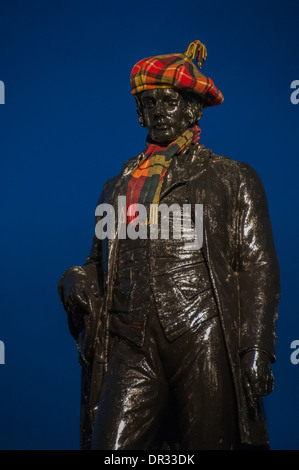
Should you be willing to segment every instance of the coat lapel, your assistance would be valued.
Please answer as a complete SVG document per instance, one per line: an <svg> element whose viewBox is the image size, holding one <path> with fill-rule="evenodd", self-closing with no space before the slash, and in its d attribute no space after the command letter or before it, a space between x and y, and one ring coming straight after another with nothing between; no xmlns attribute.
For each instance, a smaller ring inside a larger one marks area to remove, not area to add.
<svg viewBox="0 0 299 470"><path fill-rule="evenodd" d="M199 181L205 176L207 163L211 152L201 144L196 144L179 155L174 157L164 179L160 196L160 202L168 194L178 186L183 184L187 184L196 177ZM131 177L131 172L142 159L144 155L144 151L136 157L131 159L124 165L114 189L113 196L113 201L114 207L117 207L117 196L126 196L128 183ZM204 203L201 199L198 203ZM202 188L204 188L205 184L202 184ZM202 199L205 196L202 193Z"/></svg>
<svg viewBox="0 0 299 470"><path fill-rule="evenodd" d="M142 159L144 155L144 151L138 155L138 156L131 159L126 162L121 171L118 179L115 185L115 187L113 193L112 199L114 207L117 208L117 200L118 196L126 196L127 192L127 187L129 182L131 178L131 173L134 168L139 164Z"/></svg>
<svg viewBox="0 0 299 470"><path fill-rule="evenodd" d="M169 169L163 182L160 198L160 201L170 192L178 186L190 182L196 175L197 179L204 171L207 158L207 153L205 148L201 143L196 145L192 145L189 149L177 156L173 157L173 159Z"/></svg>

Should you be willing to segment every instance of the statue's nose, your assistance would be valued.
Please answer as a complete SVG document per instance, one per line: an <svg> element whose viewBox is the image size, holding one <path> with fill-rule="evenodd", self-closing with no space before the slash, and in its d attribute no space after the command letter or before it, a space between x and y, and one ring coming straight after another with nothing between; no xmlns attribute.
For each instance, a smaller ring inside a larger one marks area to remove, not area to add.
<svg viewBox="0 0 299 470"><path fill-rule="evenodd" d="M164 104L162 100L157 100L156 103L155 108L155 112L156 116L159 116L164 114L165 109Z"/></svg>

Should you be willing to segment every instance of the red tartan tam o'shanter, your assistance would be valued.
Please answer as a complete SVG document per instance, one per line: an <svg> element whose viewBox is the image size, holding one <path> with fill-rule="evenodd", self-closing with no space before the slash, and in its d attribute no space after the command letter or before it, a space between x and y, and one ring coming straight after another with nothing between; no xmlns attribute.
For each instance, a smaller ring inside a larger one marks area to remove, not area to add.
<svg viewBox="0 0 299 470"><path fill-rule="evenodd" d="M220 90L216 88L214 82L209 78L203 75L199 70L202 66L207 56L206 47L198 40L191 43L184 54L180 53L176 53L156 56L143 59L136 63L131 72L131 78L132 94L134 95L150 89L161 88L172 88L178 91L190 91L196 94L200 97L204 107L219 105L223 102L223 96Z"/></svg>

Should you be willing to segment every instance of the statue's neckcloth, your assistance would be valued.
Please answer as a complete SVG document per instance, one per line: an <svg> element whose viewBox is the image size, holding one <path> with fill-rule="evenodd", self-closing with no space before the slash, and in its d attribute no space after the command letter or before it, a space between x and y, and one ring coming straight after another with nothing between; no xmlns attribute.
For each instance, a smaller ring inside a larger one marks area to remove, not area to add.
<svg viewBox="0 0 299 470"><path fill-rule="evenodd" d="M187 130L175 140L165 147L154 144L147 140L145 154L138 166L131 171L132 176L128 183L126 201L127 207L131 206L129 210L128 223L135 217L135 204L143 204L149 210L151 204L159 204L160 196L163 180L172 160L173 156L178 156L183 150L199 140L201 131L199 126L195 125Z"/></svg>

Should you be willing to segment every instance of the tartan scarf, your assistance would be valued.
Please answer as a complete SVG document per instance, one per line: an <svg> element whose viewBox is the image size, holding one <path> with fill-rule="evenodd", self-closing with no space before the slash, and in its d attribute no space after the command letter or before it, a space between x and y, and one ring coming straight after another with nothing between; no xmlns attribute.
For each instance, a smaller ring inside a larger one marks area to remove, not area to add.
<svg viewBox="0 0 299 470"><path fill-rule="evenodd" d="M150 204L159 204L160 195L163 181L166 173L171 163L173 157L178 155L187 147L199 141L201 129L197 124L191 128L187 129L182 135L165 147L153 144L147 139L147 146L145 154L138 166L133 169L131 173L131 178L128 183L126 200L127 208L130 206L129 213L127 216L127 223L131 222L135 218L136 204L142 204L146 207L149 220L149 214Z"/></svg>

